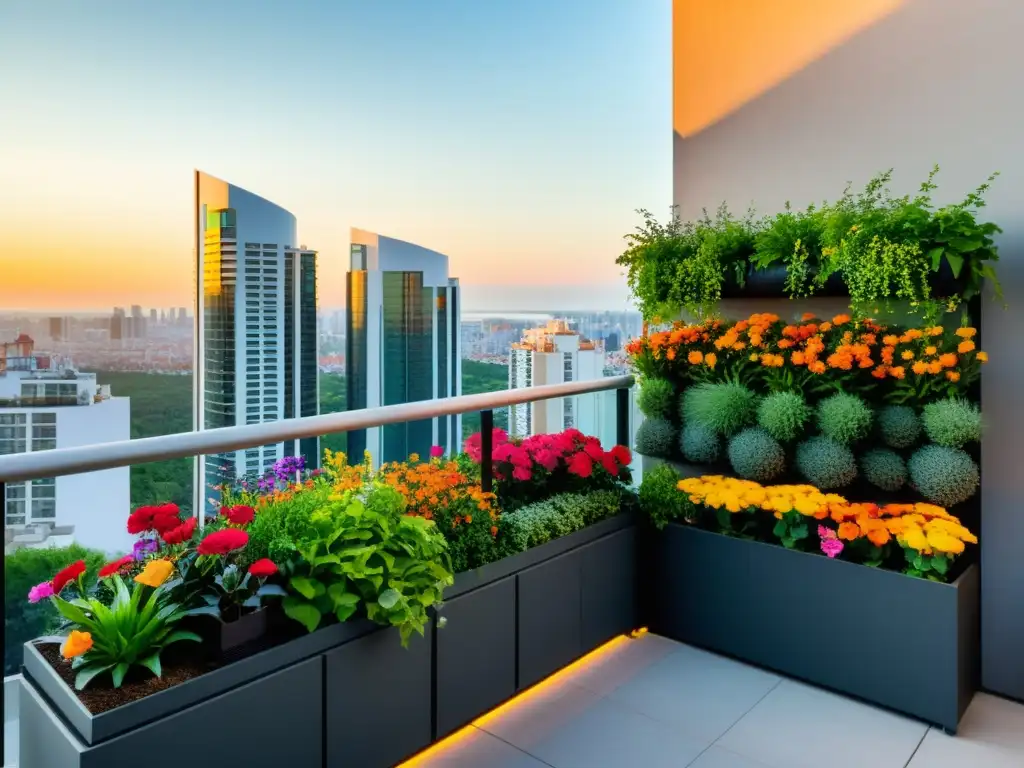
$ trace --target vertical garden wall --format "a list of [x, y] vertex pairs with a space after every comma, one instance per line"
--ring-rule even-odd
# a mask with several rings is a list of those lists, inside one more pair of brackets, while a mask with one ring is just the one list
[[[1024, 107], [1017, 95], [1024, 58], [1018, 32], [1024, 25], [1024, 4], [1010, 0], [842, 0], [810, 10], [812, 4], [783, 1], [769, 5], [753, 0], [675, 0], [675, 71], [674, 200], [683, 219], [691, 219], [725, 201], [740, 214], [753, 202], [763, 214], [839, 196], [847, 179], [858, 189], [878, 172], [896, 168], [891, 188], [898, 194], [913, 193], [936, 161], [942, 165], [936, 202], [941, 205], [958, 199], [994, 171], [1002, 172], [988, 194], [984, 217], [1001, 225], [999, 273], [1006, 300], [982, 302], [979, 337], [993, 360], [982, 377], [981, 395], [988, 422], [981, 453], [981, 655], [983, 688], [1024, 700], [1024, 616], [1019, 607], [1024, 588], [1024, 508], [1020, 451], [1024, 421], [1018, 393], [1024, 390], [1024, 370], [1020, 362], [1024, 324], [1024, 145], [1020, 130]], [[842, 300], [822, 298], [786, 310], [830, 316]], [[738, 314], [781, 311], [777, 304], [745, 301]]]

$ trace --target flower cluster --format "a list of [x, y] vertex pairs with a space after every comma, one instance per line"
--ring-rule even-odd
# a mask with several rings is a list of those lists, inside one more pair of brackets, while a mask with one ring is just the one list
[[471, 524], [476, 514], [491, 522], [491, 534], [496, 535], [497, 514], [492, 493], [483, 493], [478, 484], [461, 471], [457, 463], [453, 461], [443, 462], [438, 457], [428, 462], [419, 462], [419, 456], [413, 454], [408, 461], [383, 464], [377, 475], [378, 480], [398, 491], [406, 501], [406, 513], [433, 520], [438, 509], [458, 510], [452, 517], [450, 524], [453, 528], [464, 523]]
[[939, 556], [949, 559], [963, 552], [967, 543], [976, 544], [978, 539], [953, 516], [941, 507], [925, 503], [884, 505], [851, 502], [837, 494], [825, 493], [810, 485], [764, 485], [741, 479], [713, 475], [680, 480], [678, 487], [691, 504], [732, 515], [748, 515], [756, 525], [758, 512], [770, 512], [776, 521], [771, 533], [788, 545], [807, 537], [808, 521], [816, 520], [821, 552], [835, 558], [851, 543], [873, 551], [885, 547], [894, 541], [904, 550], [911, 550], [915, 557], [933, 558]]
[[[607, 451], [603, 449], [598, 438], [585, 435], [578, 430], [570, 428], [561, 433], [534, 435], [520, 441], [510, 441], [503, 430], [494, 430], [492, 459], [494, 463], [494, 475], [497, 479], [527, 482], [550, 475], [561, 469], [579, 478], [589, 478], [602, 471], [613, 479], [627, 479], [629, 465], [633, 458], [628, 447], [618, 445]], [[467, 453], [474, 462], [482, 463], [483, 458], [479, 433], [467, 439], [465, 447]]]
[[839, 315], [825, 321], [806, 313], [798, 323], [786, 324], [775, 314], [756, 314], [734, 323], [711, 320], [695, 325], [678, 324], [633, 340], [627, 346], [627, 352], [644, 376], [709, 379], [717, 372], [734, 371], [739, 363], [747, 376], [757, 376], [757, 369], [763, 369], [762, 376], [772, 369], [784, 367], [812, 380], [818, 377], [849, 382], [852, 375], [862, 386], [886, 384], [890, 393], [910, 392], [922, 398], [961, 395], [978, 376], [979, 365], [988, 361], [987, 353], [977, 350], [974, 328], [962, 327], [950, 332], [941, 326], [918, 328], [884, 327], [869, 319], [854, 323], [849, 315]]

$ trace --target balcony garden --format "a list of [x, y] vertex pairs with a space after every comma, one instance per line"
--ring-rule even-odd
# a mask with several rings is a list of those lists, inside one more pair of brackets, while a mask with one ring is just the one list
[[[430, 457], [373, 468], [368, 460], [352, 465], [343, 454], [327, 453], [322, 470], [306, 472], [301, 459], [285, 458], [267, 475], [215, 490], [219, 511], [202, 526], [171, 504], [137, 508], [125, 523], [137, 540], [132, 552], [103, 565], [75, 561], [28, 591], [27, 605], [51, 604], [63, 620], [57, 636], [25, 644], [21, 755], [26, 764], [85, 765], [88, 759], [114, 760], [211, 716], [215, 708], [232, 707], [250, 735], [230, 752], [263, 764], [274, 751], [297, 765], [393, 765], [634, 625], [633, 574], [635, 494], [629, 489], [631, 453], [625, 446], [605, 447], [576, 430], [513, 441], [495, 428], [486, 467], [479, 433], [467, 440], [465, 453], [446, 459], [437, 448]], [[493, 492], [481, 491], [482, 473], [493, 472]], [[267, 700], [288, 701], [287, 712], [265, 706]]]
[[[978, 300], [985, 282], [999, 295], [994, 238], [1000, 227], [978, 219], [990, 180], [952, 206], [933, 207], [936, 168], [914, 196], [894, 197], [887, 189], [890, 173], [879, 175], [859, 194], [844, 193], [838, 201], [764, 217], [735, 218], [725, 209], [688, 224], [675, 216], [664, 226], [647, 213], [620, 260], [649, 326], [627, 349], [641, 380], [638, 404], [645, 417], [635, 436], [635, 448], [645, 461], [639, 501], [650, 529], [644, 536], [644, 593], [657, 588], [657, 598], [642, 608], [652, 631], [745, 660], [936, 723], [953, 732], [976, 687], [978, 618], [977, 535], [980, 519], [980, 375], [988, 357], [980, 346]], [[847, 296], [848, 309], [821, 317], [819, 310]], [[915, 648], [897, 663], [885, 648]]]

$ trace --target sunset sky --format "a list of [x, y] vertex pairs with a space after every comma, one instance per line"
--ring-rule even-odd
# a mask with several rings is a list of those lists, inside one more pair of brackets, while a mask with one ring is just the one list
[[165, 2], [51, 0], [3, 4], [0, 17], [0, 309], [109, 310], [113, 305], [175, 306], [189, 303], [193, 274], [191, 247], [192, 169], [199, 168], [274, 201], [297, 215], [301, 242], [320, 251], [322, 306], [341, 304], [350, 226], [372, 229], [447, 253], [471, 304], [539, 310], [554, 300], [624, 309], [626, 290], [614, 260], [640, 206], [666, 214], [671, 201], [671, 3], [666, 0], [429, 0], [242, 0]]

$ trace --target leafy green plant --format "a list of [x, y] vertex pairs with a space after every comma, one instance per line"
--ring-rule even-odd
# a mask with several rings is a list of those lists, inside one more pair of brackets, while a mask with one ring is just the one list
[[715, 431], [703, 425], [694, 423], [685, 425], [682, 431], [680, 439], [680, 447], [683, 455], [688, 461], [700, 464], [713, 464], [720, 458], [722, 449], [721, 440]]
[[860, 460], [860, 467], [864, 477], [871, 484], [885, 491], [894, 492], [900, 490], [905, 484], [907, 480], [907, 470], [906, 465], [902, 457], [894, 451], [886, 449], [874, 449], [864, 454]]
[[877, 422], [880, 434], [886, 445], [898, 449], [905, 449], [914, 445], [919, 439], [922, 432], [922, 421], [912, 407], [899, 405], [884, 406], [879, 412]]
[[673, 384], [668, 379], [660, 378], [647, 378], [642, 383], [637, 398], [637, 404], [641, 411], [646, 417], [665, 419], [670, 418], [674, 411], [675, 391]]
[[848, 447], [825, 436], [815, 436], [799, 444], [796, 450], [795, 461], [798, 471], [813, 485], [822, 490], [830, 490], [850, 485], [857, 476], [857, 467], [855, 457]]
[[686, 495], [678, 489], [679, 475], [670, 465], [659, 465], [649, 472], [644, 473], [639, 490], [639, 501], [641, 511], [651, 522], [654, 527], [660, 530], [673, 520], [686, 518], [694, 509], [692, 504], [687, 503]]
[[702, 425], [726, 437], [730, 436], [755, 423], [759, 404], [758, 397], [749, 389], [736, 382], [711, 383], [705, 382], [689, 388], [684, 392], [681, 408], [682, 419], [684, 424], [694, 423]]
[[926, 404], [923, 410], [922, 419], [925, 432], [932, 441], [939, 445], [954, 448], [960, 448], [969, 443], [980, 441], [982, 434], [982, 416], [978, 406], [964, 399], [952, 398]]
[[773, 392], [762, 400], [758, 408], [757, 417], [758, 424], [773, 438], [781, 442], [789, 442], [804, 434], [813, 412], [802, 395], [796, 392]]
[[926, 445], [914, 453], [907, 462], [911, 483], [925, 498], [934, 503], [948, 508], [968, 500], [976, 493], [980, 483], [980, 471], [973, 459], [964, 451], [960, 449], [936, 445]]
[[750, 427], [731, 438], [728, 445], [728, 455], [734, 471], [742, 478], [763, 483], [768, 482], [782, 474], [786, 469], [785, 454], [780, 444], [763, 429], [758, 427]]
[[391, 487], [376, 485], [338, 495], [320, 492], [320, 503], [303, 529], [292, 539], [298, 559], [293, 555], [285, 570], [289, 594], [282, 602], [285, 613], [312, 633], [328, 615], [345, 622], [361, 608], [370, 620], [398, 628], [404, 645], [415, 631], [422, 635], [428, 619], [427, 609], [441, 602], [443, 589], [455, 581], [445, 541], [433, 522], [417, 516], [404, 515], [405, 499]]
[[869, 406], [859, 397], [846, 393], [837, 393], [820, 402], [817, 409], [817, 418], [819, 427], [822, 433], [836, 442], [846, 445], [853, 443], [865, 437], [870, 431], [873, 419], [873, 413]]
[[[114, 595], [110, 607], [97, 598], [80, 596], [67, 600], [56, 594], [52, 599], [58, 611], [74, 628], [65, 643], [64, 656], [74, 656], [72, 667], [77, 670], [75, 688], [81, 690], [102, 673], [110, 672], [114, 688], [119, 688], [132, 665], [143, 666], [159, 678], [162, 672], [160, 654], [167, 646], [180, 641], [201, 642], [200, 635], [174, 628], [188, 613], [177, 604], [166, 599], [169, 593], [165, 584], [154, 589], [137, 582], [130, 591], [118, 574], [108, 579]], [[67, 648], [68, 643], [84, 643], [77, 648]], [[88, 633], [89, 639], [81, 641], [82, 635], [77, 633]]]
[[507, 554], [524, 551], [577, 531], [589, 525], [617, 514], [621, 508], [621, 498], [619, 492], [603, 490], [584, 494], [558, 494], [546, 500], [527, 505], [501, 516], [499, 524], [499, 538], [507, 543]]
[[672, 423], [664, 419], [652, 418], [646, 418], [637, 429], [634, 442], [636, 451], [644, 456], [667, 458], [674, 454], [676, 444], [676, 429]]

